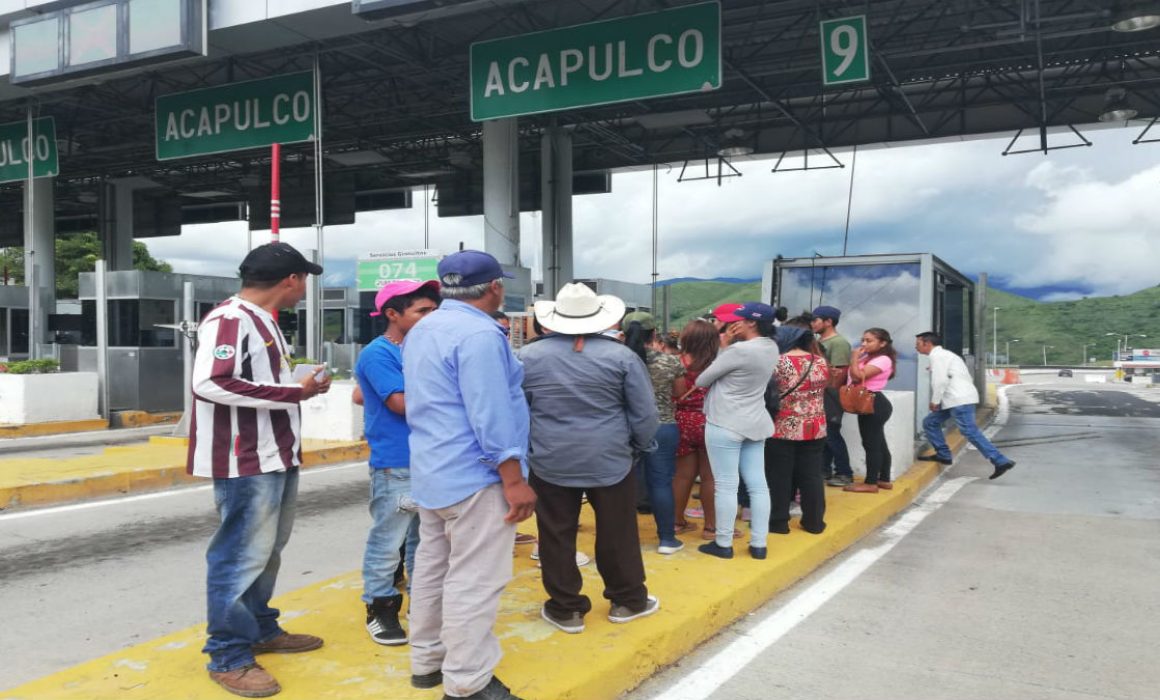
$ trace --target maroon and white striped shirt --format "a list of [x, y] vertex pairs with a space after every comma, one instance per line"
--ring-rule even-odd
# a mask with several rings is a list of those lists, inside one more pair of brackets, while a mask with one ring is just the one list
[[186, 472], [197, 477], [232, 478], [288, 469], [301, 464], [300, 417], [301, 386], [293, 381], [286, 342], [274, 318], [265, 310], [236, 296], [220, 304], [202, 320], [198, 330], [199, 344], [192, 373], [193, 407]]

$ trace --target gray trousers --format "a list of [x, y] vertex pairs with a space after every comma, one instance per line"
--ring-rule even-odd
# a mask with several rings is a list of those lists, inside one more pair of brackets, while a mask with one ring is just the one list
[[469, 696], [487, 685], [503, 653], [494, 631], [501, 593], [512, 578], [513, 544], [516, 526], [503, 521], [510, 507], [504, 497], [501, 484], [496, 483], [451, 506], [432, 510], [420, 508], [420, 543], [416, 556], [409, 617], [409, 628], [412, 674], [425, 674], [442, 669], [444, 693], [455, 698]]

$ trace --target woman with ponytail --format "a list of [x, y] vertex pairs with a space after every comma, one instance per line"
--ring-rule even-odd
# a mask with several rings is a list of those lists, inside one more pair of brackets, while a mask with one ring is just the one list
[[892, 489], [891, 474], [892, 459], [885, 435], [885, 425], [892, 415], [892, 404], [882, 392], [889, 380], [894, 377], [897, 364], [897, 353], [893, 346], [889, 332], [881, 328], [870, 328], [863, 333], [861, 345], [853, 349], [849, 371], [848, 385], [861, 384], [874, 393], [873, 413], [857, 415], [859, 430], [866, 457], [866, 475], [863, 483], [845, 486], [844, 491], [860, 493], [876, 493], [880, 489]]

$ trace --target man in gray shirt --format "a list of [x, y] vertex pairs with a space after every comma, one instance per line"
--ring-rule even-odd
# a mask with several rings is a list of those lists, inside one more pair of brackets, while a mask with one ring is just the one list
[[623, 316], [625, 304], [615, 296], [598, 296], [584, 284], [568, 284], [553, 301], [536, 302], [535, 318], [553, 334], [523, 348], [524, 388], [530, 411], [529, 480], [538, 497], [536, 510], [543, 584], [549, 596], [540, 613], [544, 620], [568, 634], [584, 631], [584, 617], [592, 608], [589, 598], [581, 593], [582, 578], [574, 558], [582, 497], [586, 494], [596, 516], [596, 560], [611, 607], [608, 620], [619, 624], [657, 612], [659, 601], [647, 593], [637, 525], [633, 463], [636, 456], [652, 447], [659, 421], [650, 378], [642, 360], [622, 343], [599, 334]]

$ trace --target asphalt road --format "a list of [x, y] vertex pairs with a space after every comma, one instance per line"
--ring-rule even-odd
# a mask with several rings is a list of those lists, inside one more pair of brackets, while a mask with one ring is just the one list
[[991, 467], [974, 451], [964, 452], [931, 491], [947, 499], [906, 511], [890, 526], [846, 553], [629, 696], [630, 700], [742, 700], [878, 698], [1055, 700], [1155, 698], [1160, 687], [1160, 667], [1155, 663], [1160, 645], [1160, 459], [1160, 389], [1087, 384], [1065, 379], [1040, 379], [1036, 384], [1009, 389], [1011, 415], [994, 440], [1019, 466], [997, 481], [987, 480]]
[[[7, 688], [122, 648], [197, 624], [204, 624], [205, 547], [217, 524], [211, 488], [195, 487], [144, 496], [0, 515], [0, 689]], [[293, 536], [284, 553], [277, 592], [288, 591], [358, 569], [370, 519], [366, 509], [369, 483], [365, 463], [304, 470], [300, 484], [299, 508]]]

